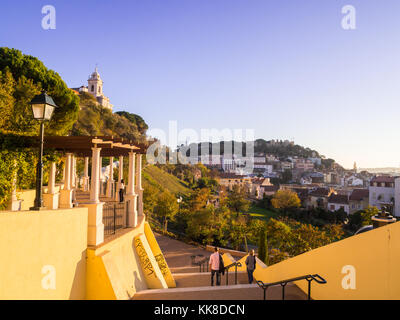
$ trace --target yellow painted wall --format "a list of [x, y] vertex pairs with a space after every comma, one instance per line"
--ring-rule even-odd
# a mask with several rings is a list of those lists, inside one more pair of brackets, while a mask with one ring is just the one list
[[[319, 274], [327, 280], [327, 284], [320, 285], [315, 283], [312, 284], [312, 298], [317, 300], [326, 299], [354, 299], [358, 300], [371, 299], [400, 299], [400, 221], [393, 224], [360, 234], [325, 246], [265, 268], [256, 269], [255, 278], [266, 282], [273, 282], [308, 274]], [[342, 273], [342, 267], [351, 265], [355, 270], [355, 289], [344, 289], [342, 285], [343, 278], [349, 273]], [[296, 284], [305, 292], [307, 292], [307, 281], [301, 281]]]
[[5, 211], [0, 212], [0, 299], [85, 299], [86, 258], [87, 238], [87, 224], [88, 216], [86, 208], [77, 208], [58, 210], [9, 212]]
[[25, 191], [17, 192], [17, 198], [18, 200], [22, 200], [21, 203], [21, 211], [29, 210], [29, 208], [33, 207], [36, 194], [36, 191], [34, 190], [23, 190]]
[[176, 287], [176, 283], [170, 270], [163, 254], [159, 246], [148, 222], [145, 222], [144, 229], [145, 235], [148, 243], [157, 262], [163, 276], [169, 288], [174, 288]]
[[[139, 237], [146, 247], [151, 258], [155, 264], [155, 259], [144, 235], [144, 217], [139, 217], [138, 226], [122, 235], [96, 248], [88, 248], [87, 274], [87, 293], [86, 298], [91, 300], [100, 299], [131, 299], [137, 291], [149, 289], [145, 274], [141, 265], [140, 258], [135, 247], [135, 238]], [[158, 270], [157, 277], [157, 281], [164, 284], [165, 289], [167, 286], [161, 272], [157, 266]]]
[[134, 242], [135, 248], [139, 258], [141, 266], [147, 285], [149, 289], [162, 289], [169, 288], [165, 280], [157, 262], [144, 234], [140, 234], [135, 237]]

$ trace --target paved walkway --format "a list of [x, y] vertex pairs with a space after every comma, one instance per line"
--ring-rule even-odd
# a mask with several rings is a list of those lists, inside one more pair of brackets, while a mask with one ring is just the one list
[[[192, 267], [191, 260], [191, 255], [202, 255], [205, 257], [209, 257], [212, 253], [200, 247], [190, 245], [180, 241], [172, 239], [166, 236], [156, 233], [154, 233], [157, 241], [163, 253], [168, 265], [171, 269], [180, 268]], [[197, 269], [200, 267], [196, 267]]]

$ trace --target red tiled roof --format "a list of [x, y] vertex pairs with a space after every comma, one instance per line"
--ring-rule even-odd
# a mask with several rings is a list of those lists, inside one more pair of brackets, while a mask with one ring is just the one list
[[362, 200], [362, 199], [370, 197], [369, 196], [369, 190], [367, 189], [354, 189], [351, 195], [350, 196], [349, 200], [358, 201]]
[[337, 194], [338, 195], [333, 194], [329, 197], [328, 202], [328, 203], [343, 204], [348, 204], [348, 201], [349, 199], [347, 195], [343, 195]]
[[319, 188], [315, 189], [317, 190], [311, 191], [309, 195], [311, 196], [320, 197], [328, 196], [329, 194], [329, 189], [323, 188]]
[[395, 177], [391, 176], [377, 176], [373, 178], [372, 177], [371, 182], [384, 182], [393, 183], [395, 179]]
[[237, 175], [234, 173], [222, 173], [221, 175], [220, 173], [220, 178], [223, 179], [242, 179], [246, 177], [245, 175]]
[[263, 187], [264, 192], [275, 192], [279, 190], [279, 186], [272, 185], [270, 186], [261, 186], [262, 189]]

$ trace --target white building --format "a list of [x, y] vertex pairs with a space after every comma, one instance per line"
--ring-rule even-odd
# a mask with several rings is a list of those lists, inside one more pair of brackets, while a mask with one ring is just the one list
[[[369, 205], [374, 206], [380, 209], [384, 206], [391, 207], [395, 200], [395, 177], [389, 176], [377, 176], [372, 178], [370, 182], [369, 191]], [[398, 197], [400, 202], [400, 194], [396, 197]], [[397, 211], [399, 216], [400, 215], [400, 211]], [[397, 187], [400, 188], [400, 186]]]
[[104, 95], [103, 92], [103, 82], [98, 72], [97, 67], [96, 67], [94, 72], [90, 75], [88, 81], [88, 87], [82, 86], [79, 88], [73, 88], [73, 90], [80, 92], [85, 92], [89, 93], [94, 97], [95, 97], [98, 103], [105, 108], [110, 109], [112, 112], [113, 106], [110, 102], [109, 98]]

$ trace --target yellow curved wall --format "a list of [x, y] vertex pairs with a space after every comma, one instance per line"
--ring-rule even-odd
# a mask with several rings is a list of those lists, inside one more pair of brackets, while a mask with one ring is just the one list
[[148, 243], [157, 262], [161, 272], [169, 288], [174, 288], [176, 287], [176, 283], [169, 268], [167, 263], [161, 250], [159, 246], [148, 222], [145, 222], [144, 229], [145, 235]]
[[[312, 298], [317, 300], [326, 299], [354, 299], [359, 300], [378, 299], [382, 300], [395, 299], [400, 299], [400, 222], [389, 225], [348, 238], [308, 252], [266, 268], [256, 269], [255, 278], [266, 282], [273, 282], [308, 274], [319, 274], [327, 280], [327, 284], [320, 285], [313, 282], [312, 287]], [[300, 281], [296, 284], [305, 292], [307, 292], [307, 281]], [[349, 280], [350, 275], [354, 280], [355, 288], [350, 288], [346, 284]], [[346, 266], [354, 267], [354, 277], [346, 270]]]
[[[138, 236], [147, 248], [146, 255], [149, 251], [150, 258], [155, 262], [155, 259], [144, 235], [144, 217], [139, 217], [138, 226], [115, 238], [96, 248], [88, 248], [88, 258], [87, 267], [88, 271], [87, 280], [87, 294], [86, 298], [91, 300], [102, 299], [112, 300], [116, 299], [121, 300], [131, 299], [137, 291], [153, 288], [147, 283], [146, 274], [143, 269], [135, 245], [135, 240]], [[162, 283], [167, 287], [160, 271], [158, 268], [157, 276], [154, 281], [158, 283], [157, 288], [162, 288]]]

